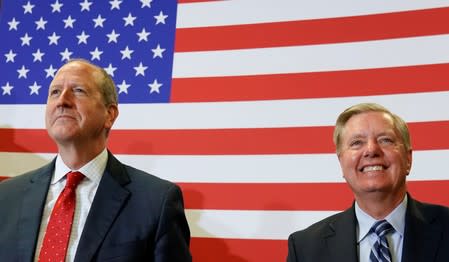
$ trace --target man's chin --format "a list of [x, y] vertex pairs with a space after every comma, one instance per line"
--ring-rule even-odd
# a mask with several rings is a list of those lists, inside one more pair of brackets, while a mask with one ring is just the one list
[[75, 141], [76, 135], [74, 132], [53, 132], [55, 133], [50, 133], [50, 137], [58, 144], [64, 144], [71, 143]]

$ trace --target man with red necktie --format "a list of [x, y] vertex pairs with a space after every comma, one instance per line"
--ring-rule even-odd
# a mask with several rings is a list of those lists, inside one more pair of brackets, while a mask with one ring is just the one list
[[43, 167], [0, 183], [0, 261], [75, 261], [79, 262], [94, 261], [136, 261], [175, 262], [192, 261], [189, 249], [190, 233], [184, 211], [182, 192], [177, 185], [121, 163], [107, 149], [107, 137], [119, 113], [116, 89], [111, 77], [101, 68], [85, 60], [77, 59], [68, 62], [59, 69], [50, 85], [46, 109], [46, 127], [49, 135], [58, 146], [58, 154], [55, 159]]

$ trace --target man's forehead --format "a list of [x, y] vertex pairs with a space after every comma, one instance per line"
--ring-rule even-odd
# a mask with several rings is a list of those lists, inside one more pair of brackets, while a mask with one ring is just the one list
[[[392, 129], [390, 130], [394, 132], [395, 128], [394, 123], [394, 121], [391, 115], [387, 113], [383, 112], [373, 111], [368, 111], [370, 112], [365, 112], [351, 116], [344, 125], [343, 127], [343, 131], [347, 130], [349, 126], [351, 130], [363, 130], [367, 127], [365, 126], [360, 126], [360, 122], [358, 121], [366, 121], [365, 117], [366, 118], [369, 115], [377, 115], [381, 121], [382, 122], [387, 124], [382, 127], [382, 129], [386, 131]], [[374, 119], [370, 119], [366, 122], [370, 124], [370, 125], [374, 123], [373, 120]]]
[[89, 64], [76, 61], [75, 62], [71, 62], [60, 67], [58, 71], [56, 72], [55, 77], [54, 76], [52, 83], [56, 80], [61, 80], [61, 76], [66, 77], [68, 73], [71, 78], [75, 78], [79, 77], [81, 81], [83, 79], [90, 81], [92, 79], [85, 79], [90, 77], [95, 78], [95, 72], [97, 72], [96, 68]]
[[71, 61], [73, 62], [69, 62], [63, 65], [59, 68], [58, 72], [63, 71], [71, 70], [90, 71], [95, 71], [96, 69], [94, 66], [88, 63], [81, 61]]

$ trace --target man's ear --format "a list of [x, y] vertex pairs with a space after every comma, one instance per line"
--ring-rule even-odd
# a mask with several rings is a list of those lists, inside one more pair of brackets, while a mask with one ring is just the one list
[[119, 114], [118, 107], [116, 104], [112, 104], [107, 107], [107, 111], [108, 117], [106, 122], [105, 123], [105, 129], [111, 129], [113, 125]]
[[412, 165], [412, 149], [410, 149], [409, 151], [408, 149], [407, 156], [407, 161], [408, 159], [407, 166], [407, 171], [406, 169], [407, 173], [406, 174], [408, 175], [410, 173]]

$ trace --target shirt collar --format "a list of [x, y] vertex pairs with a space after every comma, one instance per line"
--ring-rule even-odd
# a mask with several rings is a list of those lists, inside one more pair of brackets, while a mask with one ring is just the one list
[[108, 155], [106, 148], [93, 159], [79, 169], [77, 170], [71, 170], [63, 161], [59, 154], [56, 158], [55, 166], [54, 175], [52, 179], [51, 184], [55, 184], [65, 177], [66, 174], [72, 171], [78, 171], [80, 172], [91, 181], [97, 184], [99, 184], [101, 177], [104, 172], [107, 163]]
[[[396, 232], [403, 236], [405, 227], [405, 216], [407, 204], [407, 196], [406, 194], [403, 200], [391, 213], [384, 218], [392, 225]], [[356, 201], [355, 206], [355, 212], [358, 223], [358, 238], [357, 242], [360, 243], [368, 234], [372, 226], [377, 220], [372, 217], [366, 213], [360, 208]]]

